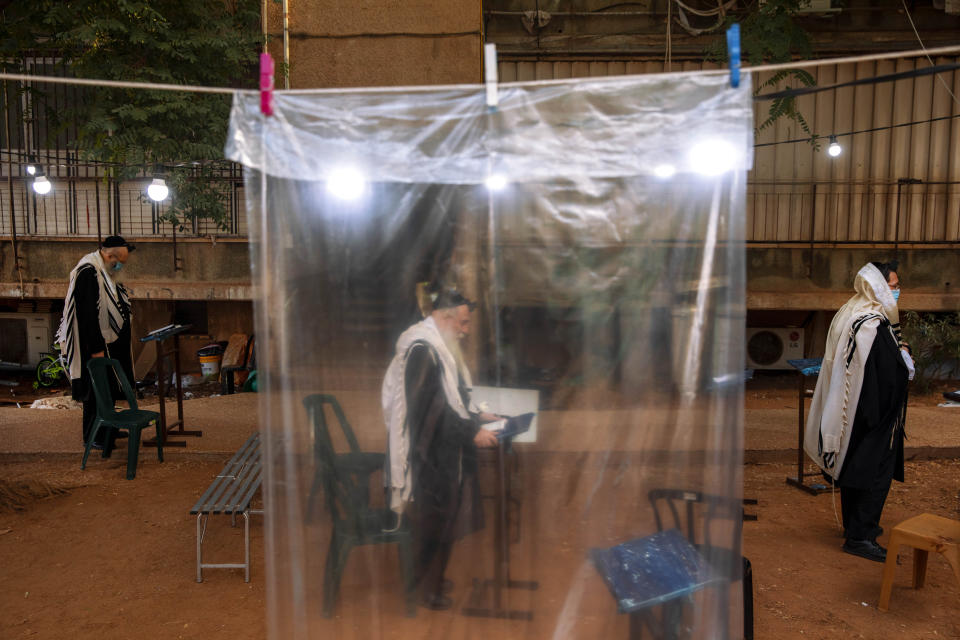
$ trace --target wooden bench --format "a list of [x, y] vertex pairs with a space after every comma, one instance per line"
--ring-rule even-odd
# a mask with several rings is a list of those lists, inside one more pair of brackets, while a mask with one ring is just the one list
[[[262, 514], [263, 510], [251, 510], [250, 505], [262, 482], [261, 443], [259, 432], [255, 432], [234, 455], [192, 508], [190, 513], [197, 516], [197, 583], [202, 582], [202, 569], [207, 568], [243, 568], [245, 572], [245, 583], [250, 581], [250, 558], [249, 517], [251, 513]], [[202, 558], [202, 545], [208, 517], [213, 514], [227, 514], [231, 516], [231, 524], [235, 526], [237, 513], [244, 515], [244, 534], [245, 554], [243, 563], [203, 563]]]

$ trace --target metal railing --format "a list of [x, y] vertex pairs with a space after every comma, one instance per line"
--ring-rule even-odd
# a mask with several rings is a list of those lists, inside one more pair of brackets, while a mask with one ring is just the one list
[[47, 176], [54, 185], [49, 194], [41, 196], [33, 192], [31, 176], [15, 176], [8, 182], [0, 172], [0, 235], [12, 235], [14, 228], [17, 236], [98, 237], [115, 234], [133, 237], [167, 237], [176, 233], [182, 236], [246, 236], [246, 224], [244, 190], [240, 166], [231, 165], [225, 175], [217, 176], [214, 180], [226, 195], [226, 217], [222, 228], [209, 219], [189, 220], [176, 227], [163, 218], [169, 204], [150, 201], [145, 192], [150, 178], [122, 181], [103, 177]]

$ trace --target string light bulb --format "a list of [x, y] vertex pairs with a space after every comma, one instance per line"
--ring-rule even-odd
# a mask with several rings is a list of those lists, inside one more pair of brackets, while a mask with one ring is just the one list
[[485, 180], [485, 185], [488, 190], [494, 192], [503, 190], [507, 185], [507, 177], [499, 173], [495, 173], [488, 176]]
[[738, 160], [738, 152], [732, 144], [722, 139], [715, 138], [705, 140], [695, 145], [689, 153], [689, 165], [695, 172], [706, 176], [715, 177], [733, 169], [736, 165]]
[[835, 157], [839, 156], [842, 152], [842, 146], [838, 143], [836, 135], [831, 135], [829, 139], [830, 141], [827, 151], [831, 157]]
[[169, 194], [169, 190], [163, 178], [154, 178], [151, 183], [147, 188], [147, 194], [152, 201], [159, 202], [165, 200]]
[[653, 171], [656, 177], [662, 179], [668, 179], [672, 177], [676, 174], [676, 168], [673, 164], [664, 163], [656, 166]]
[[35, 192], [40, 195], [46, 195], [51, 191], [52, 185], [43, 173], [41, 172], [34, 178], [32, 187]]
[[367, 184], [367, 178], [359, 169], [349, 166], [345, 166], [334, 169], [327, 178], [327, 189], [329, 193], [340, 200], [349, 201], [353, 201], [358, 199], [364, 194]]
[[37, 170], [35, 165], [31, 164], [27, 164], [25, 168], [27, 174], [33, 176], [35, 175]]

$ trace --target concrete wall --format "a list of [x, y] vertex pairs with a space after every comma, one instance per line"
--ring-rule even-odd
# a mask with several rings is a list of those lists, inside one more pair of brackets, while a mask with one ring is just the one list
[[[137, 248], [130, 258], [122, 275], [122, 281], [131, 288], [134, 299], [187, 300], [252, 300], [249, 266], [249, 251], [246, 239], [212, 241], [205, 239], [178, 240], [176, 244], [164, 239], [136, 239]], [[66, 292], [68, 274], [82, 256], [98, 247], [95, 239], [20, 239], [17, 246], [21, 269], [16, 269], [11, 242], [0, 243], [0, 297], [13, 298], [21, 297], [62, 299]]]
[[886, 261], [895, 257], [899, 260], [902, 288], [900, 308], [920, 311], [960, 311], [960, 252], [953, 248], [935, 249], [901, 249], [895, 254], [890, 247], [822, 248], [773, 248], [748, 248], [746, 261], [748, 286], [747, 305], [749, 309], [805, 310], [837, 310], [853, 293], [853, 279], [860, 267], [871, 261]]
[[[482, 17], [480, 0], [363, 0], [347, 3], [336, 0], [311, 0], [290, 3], [289, 26], [290, 88], [352, 87], [476, 83], [481, 81]], [[269, 29], [273, 40], [270, 51], [277, 61], [283, 60], [282, 3], [270, 3]], [[282, 87], [282, 82], [278, 77], [277, 86]]]

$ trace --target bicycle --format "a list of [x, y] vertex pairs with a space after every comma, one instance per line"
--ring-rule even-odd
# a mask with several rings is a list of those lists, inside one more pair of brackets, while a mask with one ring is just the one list
[[68, 378], [66, 365], [58, 343], [51, 346], [53, 353], [44, 353], [39, 362], [36, 368], [36, 377], [35, 388], [40, 387], [44, 387], [49, 388], [60, 384], [62, 380]]

